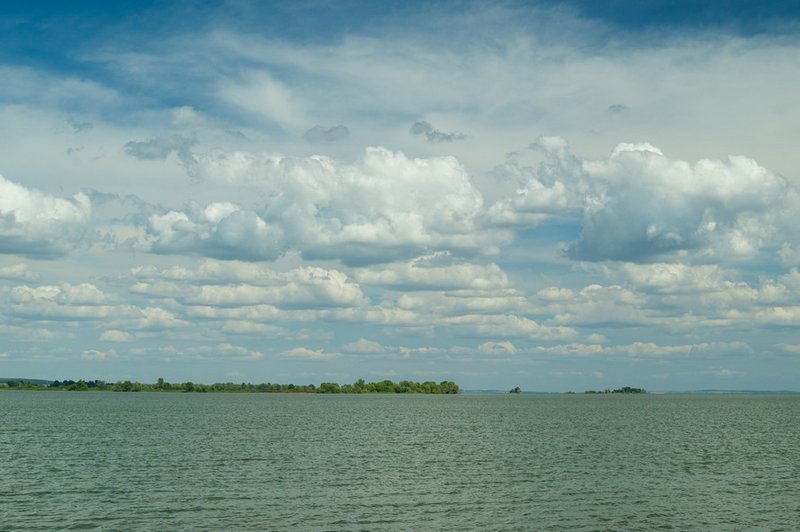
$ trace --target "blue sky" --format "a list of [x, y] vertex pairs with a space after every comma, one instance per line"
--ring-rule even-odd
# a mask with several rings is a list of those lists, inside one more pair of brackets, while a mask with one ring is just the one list
[[0, 375], [45, 378], [305, 382], [375, 379], [455, 380], [465, 387], [559, 391], [632, 385], [658, 390], [710, 388], [795, 389], [800, 367], [800, 242], [795, 221], [800, 213], [797, 87], [800, 9], [792, 2], [687, 2], [391, 3], [233, 2], [120, 2], [99, 8], [94, 2], [5, 4], [0, 14], [0, 326]]

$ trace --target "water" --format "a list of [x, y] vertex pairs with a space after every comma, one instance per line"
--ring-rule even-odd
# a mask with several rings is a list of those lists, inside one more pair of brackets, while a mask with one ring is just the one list
[[102, 529], [111, 530], [800, 530], [800, 396], [480, 396], [376, 396], [25, 392], [0, 392], [0, 530]]

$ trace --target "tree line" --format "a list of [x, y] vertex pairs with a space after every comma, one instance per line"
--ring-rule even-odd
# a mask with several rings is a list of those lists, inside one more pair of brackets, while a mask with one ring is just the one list
[[372, 393], [446, 394], [458, 394], [461, 390], [454, 381], [431, 381], [417, 382], [406, 380], [396, 382], [389, 380], [370, 382], [360, 379], [351, 384], [341, 384], [333, 382], [324, 382], [317, 386], [313, 384], [301, 385], [292, 384], [262, 383], [258, 384], [229, 382], [209, 384], [195, 383], [190, 381], [179, 383], [170, 383], [159, 377], [156, 383], [148, 384], [127, 380], [112, 383], [101, 380], [56, 380], [44, 386], [23, 381], [9, 383], [9, 387], [29, 389], [41, 389], [76, 391], [88, 391], [97, 390], [117, 392], [196, 392], [200, 393], [219, 392], [278, 393], [320, 393], [324, 394], [343, 393], [353, 394]]
[[606, 389], [601, 391], [593, 390], [588, 390], [583, 393], [588, 394], [647, 394], [646, 390], [643, 388], [639, 388], [624, 386], [624, 387], [611, 390], [612, 389]]

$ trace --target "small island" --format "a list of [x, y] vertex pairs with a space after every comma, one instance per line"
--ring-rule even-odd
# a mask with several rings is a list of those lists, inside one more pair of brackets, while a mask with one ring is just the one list
[[310, 393], [333, 394], [344, 393], [355, 394], [378, 393], [435, 394], [460, 394], [460, 387], [454, 381], [442, 381], [438, 383], [433, 381], [417, 382], [403, 380], [396, 383], [390, 380], [371, 382], [360, 379], [351, 384], [341, 384], [330, 382], [323, 382], [317, 386], [313, 384], [301, 385], [292, 384], [262, 383], [258, 384], [225, 382], [225, 383], [204, 384], [191, 382], [171, 383], [159, 378], [156, 383], [148, 384], [127, 380], [111, 383], [101, 380], [58, 380], [52, 381], [28, 379], [0, 379], [6, 385], [2, 388], [18, 390], [63, 391], [157, 392], [183, 392], [206, 393], [220, 392], [233, 393]]
[[637, 388], [627, 386], [615, 389], [607, 389], [600, 391], [592, 390], [588, 390], [583, 393], [588, 394], [645, 394], [648, 392], [643, 388]]

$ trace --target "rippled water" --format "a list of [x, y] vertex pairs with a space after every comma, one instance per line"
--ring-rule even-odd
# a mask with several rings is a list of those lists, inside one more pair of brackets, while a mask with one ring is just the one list
[[2, 392], [0, 400], [0, 530], [102, 529], [111, 530], [378, 530], [634, 530], [800, 530], [800, 396], [481, 396], [348, 396], [213, 394], [159, 394]]

